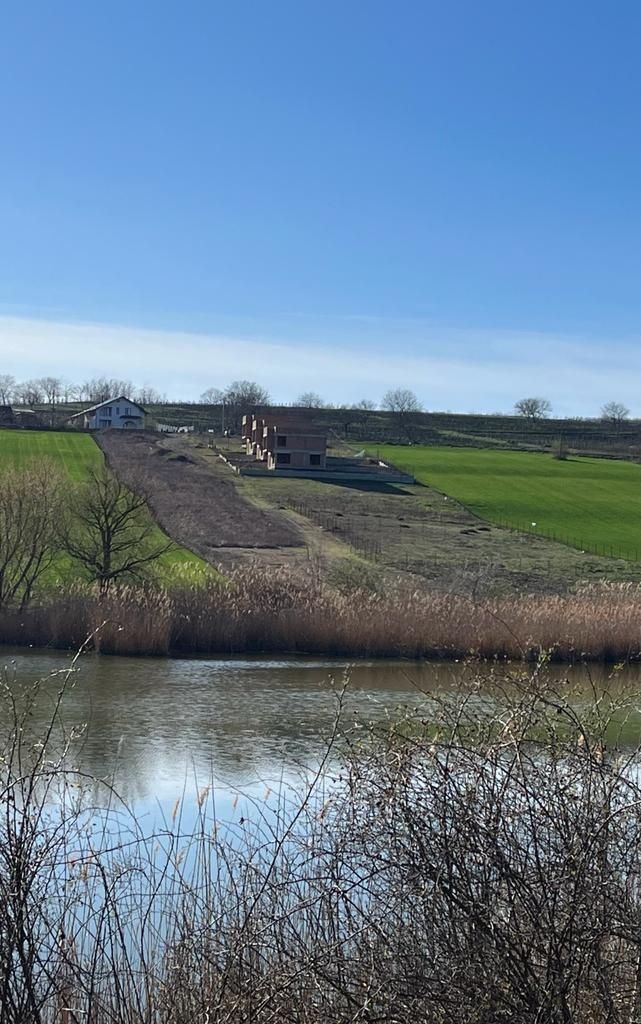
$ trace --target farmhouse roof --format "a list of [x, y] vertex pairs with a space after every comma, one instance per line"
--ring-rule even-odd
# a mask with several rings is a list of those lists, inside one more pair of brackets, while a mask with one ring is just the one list
[[82, 410], [68, 418], [73, 419], [96, 411], [115, 402], [121, 401], [126, 403], [139, 409], [142, 413], [147, 414], [147, 411], [139, 404], [122, 395], [117, 397], [111, 398], [92, 406]]

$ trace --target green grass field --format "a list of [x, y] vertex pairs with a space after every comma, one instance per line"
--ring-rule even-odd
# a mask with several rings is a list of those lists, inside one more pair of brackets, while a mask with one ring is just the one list
[[[8, 429], [0, 429], [0, 468], [10, 465], [27, 465], [34, 460], [48, 459], [52, 464], [60, 466], [74, 483], [80, 483], [85, 479], [89, 468], [98, 469], [104, 462], [103, 454], [90, 435], [81, 433], [45, 431], [23, 431]], [[180, 546], [176, 546], [161, 557], [158, 562], [159, 574], [164, 581], [168, 582], [177, 575], [184, 575], [191, 568], [197, 577], [202, 571], [211, 569], [197, 555]], [[62, 557], [56, 565], [56, 578], [68, 579], [72, 571], [69, 560]], [[156, 542], [168, 539], [160, 528], [156, 528], [157, 536], [153, 537]]]
[[25, 431], [2, 429], [0, 433], [0, 465], [4, 466], [9, 463], [20, 466], [38, 459], [47, 459], [63, 468], [72, 481], [81, 482], [89, 468], [99, 468], [103, 461], [102, 453], [91, 437], [87, 434], [33, 430]]
[[418, 481], [430, 485], [461, 502], [484, 519], [555, 539], [596, 553], [639, 560], [641, 556], [641, 467], [631, 463], [607, 459], [575, 458], [559, 461], [546, 454], [462, 448], [381, 446], [368, 445], [369, 450], [414, 475]]

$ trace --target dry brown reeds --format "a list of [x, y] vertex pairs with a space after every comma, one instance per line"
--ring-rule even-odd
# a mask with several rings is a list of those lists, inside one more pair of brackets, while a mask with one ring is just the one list
[[77, 585], [51, 595], [37, 607], [0, 611], [0, 638], [3, 643], [74, 648], [91, 632], [95, 649], [105, 654], [144, 655], [259, 653], [306, 653], [346, 657], [447, 658], [475, 657], [535, 660], [543, 652], [557, 661], [597, 660], [610, 661], [633, 660], [641, 658], [641, 587], [630, 584], [594, 585], [564, 596], [532, 595], [476, 600], [458, 595], [431, 593], [399, 584], [390, 586], [384, 593], [356, 590], [344, 594], [325, 586], [314, 576], [303, 577], [283, 569], [267, 571], [252, 567], [236, 570], [225, 578], [176, 585], [169, 589], [153, 587], [115, 587], [101, 595], [96, 588]]

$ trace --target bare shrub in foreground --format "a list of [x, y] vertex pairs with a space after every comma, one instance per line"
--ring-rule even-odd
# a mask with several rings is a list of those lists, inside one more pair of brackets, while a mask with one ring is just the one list
[[[423, 707], [383, 732], [339, 737], [339, 718], [320, 766], [303, 794], [291, 794], [223, 823], [209, 788], [199, 792], [196, 826], [185, 833], [178, 803], [171, 820], [148, 836], [109, 786], [94, 781], [91, 801], [78, 798], [81, 775], [69, 769], [63, 715], [66, 674], [22, 691], [3, 688], [3, 810], [0, 819], [0, 1019], [7, 1024], [73, 1024], [83, 1021], [130, 1024], [391, 1022], [564, 1024], [574, 1022], [629, 1024], [641, 1014], [641, 796], [638, 694], [594, 693], [590, 702], [549, 686], [540, 668], [529, 677], [499, 680], [493, 688], [457, 696], [427, 696]], [[44, 736], [30, 732], [30, 707], [48, 697], [52, 702], [51, 723]]]
[[640, 726], [637, 697], [595, 694], [593, 706], [576, 706], [571, 697], [551, 689], [537, 672], [528, 682], [445, 702], [432, 699], [416, 719], [354, 759], [349, 779], [351, 820], [345, 831], [345, 858], [361, 862], [368, 875], [363, 898], [368, 908], [367, 925], [376, 937], [373, 958], [383, 973], [381, 996], [391, 1006], [404, 1005], [406, 1019], [485, 1021], [633, 1021], [641, 1011], [641, 879], [639, 753], [637, 746]]

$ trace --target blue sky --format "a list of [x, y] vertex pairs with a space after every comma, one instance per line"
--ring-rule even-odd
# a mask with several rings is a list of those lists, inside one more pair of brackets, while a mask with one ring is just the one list
[[550, 397], [557, 412], [595, 415], [605, 399], [623, 399], [641, 416], [641, 71], [641, 6], [637, 1], [543, 0], [532, 5], [511, 0], [260, 2], [50, 2], [5, 0], [0, 15], [0, 370], [20, 377], [54, 373], [73, 379], [102, 372], [151, 384], [187, 398], [240, 376], [259, 380], [281, 401], [312, 387], [333, 401], [379, 397], [388, 385], [411, 385], [429, 409], [507, 411], [521, 394], [537, 391]]

